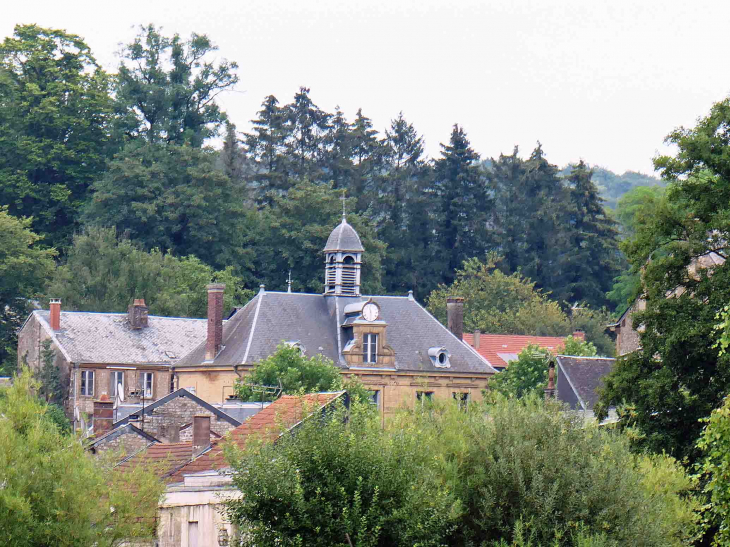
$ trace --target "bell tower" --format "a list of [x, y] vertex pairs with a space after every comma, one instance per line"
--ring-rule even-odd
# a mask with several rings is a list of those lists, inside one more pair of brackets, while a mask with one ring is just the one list
[[340, 296], [360, 296], [360, 282], [363, 247], [357, 233], [352, 226], [348, 224], [343, 213], [342, 221], [331, 233], [324, 248], [325, 258], [325, 295]]

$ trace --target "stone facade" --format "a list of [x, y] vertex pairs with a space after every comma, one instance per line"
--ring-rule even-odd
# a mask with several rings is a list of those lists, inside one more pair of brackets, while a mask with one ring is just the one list
[[618, 322], [613, 327], [616, 334], [616, 355], [621, 356], [635, 351], [641, 347], [640, 342], [640, 336], [641, 326], [635, 327], [633, 323], [633, 314], [638, 311], [644, 311], [646, 308], [646, 300], [639, 299], [622, 315]]
[[58, 368], [60, 372], [62, 384], [67, 391], [71, 380], [70, 376], [71, 365], [56, 345], [36, 315], [31, 314], [28, 320], [23, 327], [19, 335], [17, 352], [19, 367], [26, 363], [33, 372], [38, 372], [43, 366], [42, 356], [43, 350], [43, 342], [47, 340], [52, 340], [51, 349], [55, 352], [54, 363]]
[[128, 429], [120, 434], [108, 440], [104, 439], [90, 449], [93, 454], [102, 455], [110, 452], [116, 452], [120, 459], [133, 454], [146, 447], [151, 441]]
[[174, 399], [154, 409], [151, 414], [146, 414], [134, 422], [135, 426], [163, 442], [168, 443], [182, 442], [191, 439], [192, 427], [186, 427], [182, 434], [180, 429], [192, 423], [194, 416], [210, 416], [211, 439], [217, 438], [213, 433], [221, 437], [236, 426], [214, 414], [190, 399], [183, 397], [175, 397]]

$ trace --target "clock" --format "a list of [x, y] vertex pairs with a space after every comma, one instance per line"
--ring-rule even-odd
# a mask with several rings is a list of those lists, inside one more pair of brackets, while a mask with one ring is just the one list
[[362, 311], [362, 315], [365, 320], [371, 322], [377, 320], [379, 316], [379, 306], [371, 301], [366, 303], [363, 307]]

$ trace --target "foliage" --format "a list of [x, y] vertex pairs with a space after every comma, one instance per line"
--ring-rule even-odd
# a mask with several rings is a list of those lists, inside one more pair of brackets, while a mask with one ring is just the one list
[[67, 546], [117, 546], [129, 539], [150, 537], [153, 533], [157, 505], [164, 488], [154, 475], [140, 470], [127, 474], [106, 468], [88, 454], [77, 438], [62, 431], [47, 416], [48, 408], [31, 394], [37, 386], [26, 368], [16, 379], [13, 386], [0, 391], [4, 392], [0, 400], [0, 485], [0, 535], [8, 545], [23, 547], [50, 545]]
[[507, 275], [497, 269], [499, 259], [490, 254], [484, 263], [475, 257], [465, 261], [461, 270], [457, 270], [455, 281], [449, 286], [441, 285], [428, 297], [428, 309], [444, 324], [446, 319], [446, 299], [450, 296], [460, 296], [464, 298], [464, 331], [471, 332], [478, 329], [486, 333], [497, 333], [564, 336], [572, 332], [569, 321], [556, 302], [551, 301], [539, 290], [535, 288], [535, 283], [518, 273]]
[[56, 353], [52, 348], [52, 342], [49, 338], [42, 342], [41, 359], [42, 363], [37, 375], [37, 379], [39, 383], [38, 396], [47, 403], [54, 405], [62, 405], [64, 401], [64, 390], [62, 385], [60, 371], [55, 362]]
[[563, 348], [560, 350], [560, 354], [571, 356], [597, 356], [598, 353], [595, 345], [590, 342], [575, 337], [571, 335], [566, 338]]
[[730, 396], [727, 396], [721, 406], [714, 410], [709, 417], [702, 420], [706, 424], [697, 443], [703, 457], [699, 465], [700, 476], [705, 479], [704, 492], [708, 495], [710, 504], [708, 506], [710, 517], [704, 524], [707, 529], [718, 527], [714, 539], [714, 544], [720, 546], [730, 545], [730, 476], [727, 471], [730, 467]]
[[[436, 406], [414, 414], [403, 414], [390, 428], [395, 436], [401, 431], [416, 431], [424, 450], [437, 467], [442, 481], [460, 501], [463, 509], [455, 535], [449, 540], [448, 545], [480, 545], [501, 540], [514, 542], [517, 523], [521, 521], [525, 545], [530, 538], [534, 545], [615, 545], [658, 546], [681, 545], [693, 535], [694, 511], [699, 505], [690, 495], [693, 484], [676, 461], [669, 458], [633, 456], [626, 438], [607, 429], [585, 424], [583, 419], [564, 412], [560, 404], [544, 402], [539, 395], [519, 399], [498, 398], [487, 406], [470, 405], [468, 412], [459, 411], [456, 405]], [[579, 530], [583, 537], [580, 542], [574, 536]]]
[[278, 346], [276, 351], [267, 358], [256, 363], [251, 371], [243, 381], [238, 380], [235, 386], [235, 390], [238, 397], [245, 401], [273, 400], [275, 393], [262, 393], [251, 386], [268, 386], [282, 389], [282, 393], [289, 394], [334, 391], [342, 389], [342, 379], [339, 369], [328, 359], [319, 354], [309, 357], [305, 356], [299, 347], [282, 343]]
[[230, 267], [219, 272], [192, 256], [179, 258], [156, 250], [145, 252], [127, 238], [118, 236], [114, 228], [89, 228], [74, 237], [73, 246], [69, 249], [66, 264], [57, 268], [45, 292], [53, 298], [61, 298], [64, 308], [88, 311], [125, 312], [129, 304], [136, 298], [144, 298], [151, 314], [184, 317], [205, 317], [207, 308], [206, 285], [212, 282], [225, 283], [224, 313], [230, 312], [233, 307], [242, 305], [252, 297], [252, 292], [244, 289], [239, 278], [234, 275]]
[[135, 40], [122, 49], [122, 60], [116, 80], [116, 94], [121, 114], [118, 121], [119, 128], [127, 138], [136, 139], [142, 138], [149, 143], [166, 142], [180, 144], [187, 143], [199, 149], [207, 138], [216, 136], [225, 117], [215, 99], [221, 92], [233, 88], [238, 81], [235, 71], [238, 64], [223, 59], [218, 62], [208, 60], [218, 49], [207, 36], [194, 33], [186, 42], [176, 34], [169, 38], [162, 35], [154, 25], [141, 26]]
[[638, 186], [623, 195], [619, 200], [616, 209], [616, 217], [621, 226], [624, 236], [629, 238], [635, 236], [638, 228], [650, 220], [654, 209], [664, 197], [665, 193], [665, 188], [661, 186]]
[[490, 379], [488, 388], [489, 392], [498, 393], [508, 397], [521, 398], [534, 392], [539, 393], [545, 388], [548, 376], [548, 364], [551, 357], [550, 352], [532, 344], [524, 348], [519, 354], [517, 360], [511, 361], [506, 369]]
[[0, 206], [5, 205], [13, 216], [32, 218], [32, 229], [51, 245], [59, 246], [67, 244], [78, 225], [81, 207], [89, 196], [89, 187], [99, 172], [103, 172], [107, 160], [113, 150], [113, 143], [109, 134], [109, 125], [113, 112], [109, 77], [98, 65], [86, 43], [79, 36], [55, 29], [43, 28], [36, 25], [17, 25], [13, 35], [0, 43]]
[[15, 350], [17, 343], [16, 333], [29, 312], [30, 300], [38, 296], [48, 275], [53, 271], [55, 251], [40, 248], [39, 243], [40, 237], [30, 230], [31, 219], [19, 219], [9, 215], [7, 207], [0, 207], [0, 362], [2, 369], [11, 372], [17, 363], [17, 356]]
[[711, 344], [717, 314], [730, 300], [730, 269], [721, 260], [727, 256], [728, 235], [730, 228], [730, 166], [726, 128], [730, 119], [730, 99], [713, 106], [708, 116], [700, 120], [695, 128], [675, 130], [667, 139], [677, 147], [677, 155], [660, 157], [654, 162], [669, 182], [665, 198], [653, 208], [652, 214], [637, 230], [636, 236], [623, 245], [635, 273], [642, 272], [646, 310], [633, 316], [633, 324], [642, 325], [641, 350], [624, 357], [604, 381], [605, 387], [598, 410], [604, 413], [608, 406], [624, 401], [635, 407], [635, 423], [644, 435], [639, 445], [656, 452], [666, 451], [679, 458], [689, 457], [691, 463], [698, 455], [695, 444], [701, 432], [701, 418], [709, 416], [730, 390], [730, 360]]
[[213, 150], [166, 144], [140, 144], [128, 145], [110, 164], [108, 170], [94, 185], [94, 195], [85, 212], [85, 219], [88, 225], [114, 226], [148, 250], [155, 248], [178, 255], [193, 254], [208, 264], [218, 268], [235, 262], [240, 244], [244, 209], [235, 184], [215, 166], [216, 156]]
[[436, 546], [443, 544], [459, 513], [459, 504], [441, 483], [435, 472], [429, 453], [413, 430], [394, 435], [382, 430], [379, 416], [371, 411], [368, 405], [354, 405], [350, 411], [340, 408], [323, 417], [305, 420], [293, 434], [282, 436], [276, 444], [248, 442], [244, 453], [231, 456], [234, 472], [233, 481], [243, 496], [228, 503], [228, 517], [245, 531], [242, 545], [272, 546], [277, 545], [295, 546], [352, 547], [404, 545]]
[[[661, 187], [665, 183], [653, 176], [633, 171], [627, 171], [622, 174], [615, 173], [605, 168], [598, 166], [591, 166], [593, 173], [592, 180], [599, 190], [601, 196], [605, 201], [607, 207], [613, 210], [618, 210], [618, 203], [623, 196], [636, 188], [653, 187]], [[574, 166], [570, 165], [561, 170], [561, 174], [565, 176], [570, 174]]]

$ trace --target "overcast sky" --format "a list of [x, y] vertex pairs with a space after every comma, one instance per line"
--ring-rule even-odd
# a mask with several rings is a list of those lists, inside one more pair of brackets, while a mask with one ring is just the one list
[[527, 155], [539, 139], [550, 161], [562, 165], [582, 159], [617, 171], [634, 170], [651, 173], [653, 155], [666, 150], [661, 143], [668, 132], [680, 125], [690, 126], [715, 103], [730, 93], [727, 38], [730, 4], [727, 0], [448, 0], [320, 0], [298, 1], [268, 0], [127, 0], [122, 2], [102, 0], [5, 0], [0, 19], [0, 36], [10, 35], [15, 24], [33, 23], [67, 30], [85, 38], [99, 62], [112, 72], [119, 63], [115, 53], [136, 34], [135, 25], [151, 22], [164, 28], [165, 34], [207, 33], [220, 47], [219, 55], [240, 63], [238, 90], [228, 94], [220, 101], [240, 130], [246, 130], [265, 96], [275, 94], [284, 105], [301, 86], [308, 86], [315, 103], [329, 112], [339, 105], [351, 120], [359, 106], [381, 132], [400, 110], [425, 138], [428, 154], [438, 156], [440, 142], [447, 141], [454, 122], [463, 125], [474, 147], [484, 158], [510, 152], [515, 144]]

